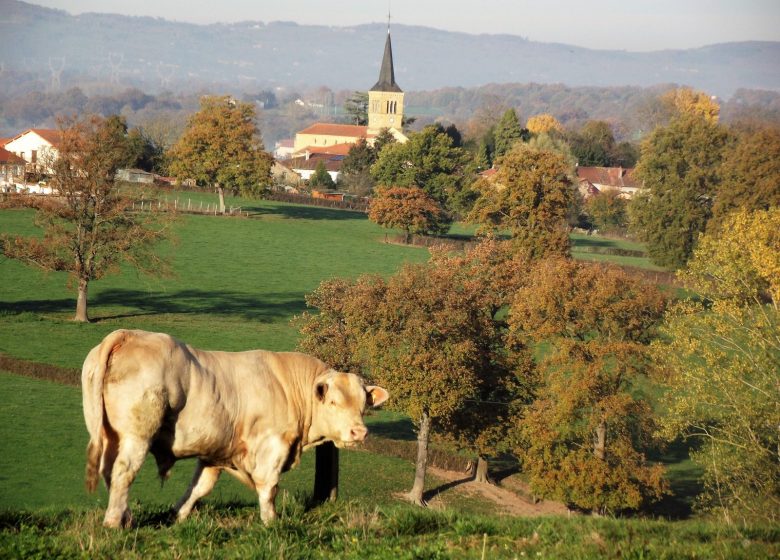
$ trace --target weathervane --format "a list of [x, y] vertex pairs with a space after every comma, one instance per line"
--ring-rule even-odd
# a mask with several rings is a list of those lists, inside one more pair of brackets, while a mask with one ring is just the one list
[[391, 17], [390, 0], [388, 0], [388, 16], [387, 31], [389, 35], [390, 33], [390, 25]]

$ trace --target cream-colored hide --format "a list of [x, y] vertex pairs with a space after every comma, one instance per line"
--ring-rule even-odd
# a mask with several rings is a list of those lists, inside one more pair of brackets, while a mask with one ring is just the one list
[[82, 370], [83, 411], [90, 438], [87, 450], [86, 487], [93, 491], [101, 474], [109, 490], [109, 504], [103, 523], [109, 527], [129, 526], [128, 491], [148, 452], [154, 455], [161, 478], [166, 476], [177, 459], [196, 457], [198, 461], [192, 483], [176, 508], [179, 520], [188, 516], [196, 501], [210, 492], [223, 469], [257, 491], [263, 520], [267, 523], [276, 517], [274, 502], [280, 474], [298, 464], [302, 450], [330, 440], [340, 447], [352, 446], [366, 439], [367, 430], [361, 417], [366, 407], [379, 405], [389, 397], [382, 387], [365, 386], [357, 376], [334, 371], [315, 358], [299, 353], [279, 353], [259, 350], [235, 353], [197, 350], [165, 334], [133, 330], [116, 330], [89, 352]]

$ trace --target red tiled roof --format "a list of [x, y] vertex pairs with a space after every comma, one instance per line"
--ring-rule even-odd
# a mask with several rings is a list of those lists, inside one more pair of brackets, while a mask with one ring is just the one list
[[299, 153], [308, 152], [312, 155], [318, 154], [335, 155], [341, 155], [346, 156], [349, 152], [349, 150], [356, 144], [348, 143], [344, 143], [340, 144], [336, 144], [329, 146], [308, 146], [299, 151]]
[[635, 176], [634, 172], [635, 168], [607, 167], [577, 167], [577, 175], [580, 180], [586, 180], [595, 185], [604, 185], [617, 188], [626, 187], [641, 187], [641, 183]]
[[14, 138], [0, 138], [0, 147], [2, 147], [13, 139]]
[[298, 134], [327, 135], [336, 136], [353, 137], [358, 138], [362, 137], [367, 138], [375, 135], [368, 135], [368, 127], [364, 126], [344, 124], [322, 123], [315, 123], [305, 129], [298, 132]]
[[57, 147], [61, 141], [61, 132], [56, 129], [28, 129], [6, 142], [8, 143], [21, 137], [31, 132], [36, 134], [53, 146]]
[[0, 148], [0, 164], [23, 165], [26, 163], [24, 159], [18, 156], [13, 153], [8, 151], [1, 147]]
[[314, 170], [320, 161], [324, 162], [326, 170], [331, 171], [339, 171], [343, 162], [343, 157], [339, 156], [333, 156], [325, 154], [315, 154], [307, 159], [304, 157], [297, 157], [287, 161], [287, 165], [294, 170]]
[[487, 179], [487, 178], [491, 177], [497, 173], [497, 168], [493, 167], [479, 173], [480, 176]]

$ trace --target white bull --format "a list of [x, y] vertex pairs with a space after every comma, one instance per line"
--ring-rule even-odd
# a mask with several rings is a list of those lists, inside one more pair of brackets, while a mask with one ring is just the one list
[[83, 409], [90, 440], [87, 449], [86, 486], [93, 492], [101, 474], [109, 490], [109, 502], [103, 523], [108, 527], [129, 526], [131, 518], [127, 503], [129, 488], [149, 451], [155, 457], [160, 476], [165, 478], [176, 460], [193, 457], [199, 458], [191, 485], [176, 507], [179, 520], [187, 517], [197, 500], [210, 493], [223, 469], [257, 491], [263, 521], [267, 523], [276, 517], [274, 502], [281, 473], [297, 465], [302, 451], [329, 440], [341, 448], [363, 442], [368, 432], [361, 418], [366, 406], [377, 406], [389, 398], [386, 389], [364, 385], [357, 375], [336, 372], [317, 359], [301, 353], [281, 353], [258, 350], [234, 353], [198, 350], [165, 334], [133, 330], [116, 330], [89, 352], [82, 370]]

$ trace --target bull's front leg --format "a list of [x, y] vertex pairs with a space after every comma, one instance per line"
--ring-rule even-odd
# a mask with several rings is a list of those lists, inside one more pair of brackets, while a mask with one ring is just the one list
[[252, 472], [252, 477], [258, 496], [262, 521], [267, 525], [277, 517], [275, 506], [275, 500], [282, 469], [290, 454], [290, 444], [284, 436], [273, 436], [262, 442], [255, 454], [255, 467]]
[[175, 507], [178, 521], [184, 520], [189, 515], [197, 501], [210, 493], [217, 481], [221, 472], [221, 468], [206, 465], [199, 459], [190, 485], [188, 489]]

